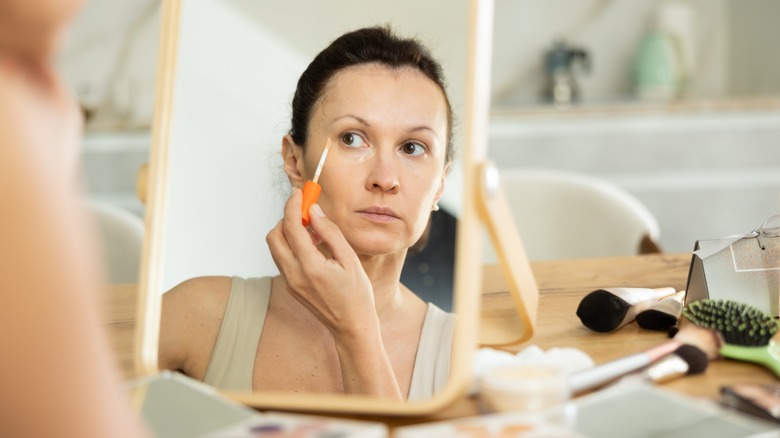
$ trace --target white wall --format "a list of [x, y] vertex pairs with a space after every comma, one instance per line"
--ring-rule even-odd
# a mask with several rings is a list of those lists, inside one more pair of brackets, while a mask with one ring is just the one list
[[777, 45], [780, 40], [780, 27], [776, 24], [780, 15], [780, 2], [773, 0], [744, 0], [737, 2], [730, 2], [728, 12], [731, 19], [731, 28], [733, 37], [729, 69], [733, 72], [732, 80], [730, 85], [732, 93], [746, 95], [752, 95], [770, 93], [777, 94], [780, 82], [780, 57]]
[[[281, 177], [280, 140], [284, 133], [288, 103], [298, 75], [306, 66], [306, 58], [283, 41], [231, 7], [214, 0], [188, 0], [182, 7], [178, 60], [168, 163], [168, 200], [165, 239], [163, 291], [188, 278], [205, 275], [231, 275], [250, 276], [275, 274], [275, 267], [265, 247], [264, 236], [279, 219], [284, 193], [277, 181]], [[203, 23], [209, 23], [209, 32], [204, 31]]]

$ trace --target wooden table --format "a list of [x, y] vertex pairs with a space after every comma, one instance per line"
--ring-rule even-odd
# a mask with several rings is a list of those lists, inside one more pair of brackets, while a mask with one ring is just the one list
[[[673, 287], [678, 290], [685, 289], [690, 259], [690, 254], [662, 254], [629, 257], [588, 259], [561, 261], [533, 262], [532, 266], [540, 292], [540, 300], [536, 334], [528, 343], [514, 347], [509, 351], [519, 351], [527, 345], [537, 345], [545, 350], [554, 347], [571, 347], [579, 349], [590, 355], [597, 364], [644, 350], [666, 340], [666, 334], [641, 329], [634, 322], [612, 333], [604, 334], [593, 332], [583, 326], [575, 314], [576, 307], [583, 296], [593, 290], [606, 287]], [[779, 380], [770, 372], [759, 365], [727, 360], [712, 361], [704, 374], [677, 379], [664, 384], [665, 387], [691, 395], [718, 398], [721, 385], [739, 382], [775, 382]], [[133, 377], [132, 348], [137, 290], [134, 285], [115, 285], [107, 288], [105, 313], [113, 345], [126, 378]], [[407, 418], [372, 418], [384, 421], [393, 426], [475, 415], [478, 411], [474, 400], [464, 398], [443, 411], [427, 417]], [[484, 300], [497, 300], [511, 306], [511, 299], [506, 291], [505, 283], [498, 266], [489, 266], [485, 268], [483, 283]]]

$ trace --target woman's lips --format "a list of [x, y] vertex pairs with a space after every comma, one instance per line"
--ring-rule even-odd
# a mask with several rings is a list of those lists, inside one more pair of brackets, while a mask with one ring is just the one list
[[384, 223], [399, 220], [398, 215], [391, 209], [384, 207], [372, 207], [359, 211], [358, 210], [358, 214], [367, 219], [376, 222], [380, 222]]

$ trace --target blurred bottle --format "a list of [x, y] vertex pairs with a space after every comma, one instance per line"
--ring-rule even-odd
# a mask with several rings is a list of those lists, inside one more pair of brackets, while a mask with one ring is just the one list
[[546, 101], [551, 102], [558, 106], [566, 106], [580, 99], [580, 89], [577, 80], [577, 64], [581, 65], [584, 71], [590, 70], [590, 62], [588, 54], [582, 49], [567, 46], [562, 40], [557, 40], [551, 49], [545, 53], [545, 85], [543, 91], [543, 96]]
[[688, 6], [679, 2], [664, 2], [659, 7], [651, 21], [650, 28], [641, 41], [633, 63], [632, 80], [634, 94], [639, 98], [663, 100], [684, 97], [690, 93], [693, 80], [694, 65], [692, 13]]

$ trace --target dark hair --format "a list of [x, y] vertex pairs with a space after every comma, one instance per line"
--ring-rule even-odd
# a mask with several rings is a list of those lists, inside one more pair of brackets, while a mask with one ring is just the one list
[[292, 104], [291, 128], [289, 133], [296, 144], [304, 147], [308, 134], [308, 127], [312, 114], [313, 106], [321, 96], [325, 87], [333, 76], [344, 68], [367, 63], [378, 63], [392, 68], [411, 67], [421, 72], [441, 88], [447, 108], [447, 140], [445, 162], [451, 161], [453, 157], [452, 136], [452, 109], [447, 95], [441, 66], [421, 43], [414, 39], [397, 37], [387, 25], [364, 28], [347, 33], [339, 37], [317, 55], [299, 78]]

